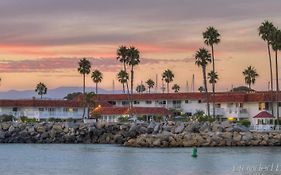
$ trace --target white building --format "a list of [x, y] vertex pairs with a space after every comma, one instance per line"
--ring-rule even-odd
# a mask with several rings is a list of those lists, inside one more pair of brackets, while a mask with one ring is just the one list
[[[209, 96], [210, 106], [210, 113], [212, 114], [213, 105], [212, 103], [214, 99], [215, 103], [215, 107], [216, 115], [224, 119], [234, 119], [238, 120], [246, 118], [252, 119], [256, 115], [260, 112], [265, 110], [271, 113], [272, 106], [271, 105], [271, 98], [275, 99], [275, 97], [271, 96], [270, 92], [253, 92], [249, 93], [243, 92], [219, 92], [213, 96], [210, 92]], [[172, 109], [176, 111], [190, 115], [194, 114], [197, 111], [204, 111], [206, 114], [206, 97], [204, 93], [156, 93], [152, 94], [134, 94], [133, 97], [134, 102], [134, 107], [163, 107], [167, 109]], [[110, 104], [115, 107], [124, 107], [129, 106], [129, 101], [127, 94], [99, 94], [99, 102], [106, 103]], [[274, 103], [274, 115], [275, 117], [277, 107], [276, 103]], [[281, 99], [281, 95], [279, 98]]]
[[82, 107], [80, 102], [75, 101], [59, 100], [44, 100], [31, 99], [27, 100], [0, 100], [0, 115], [12, 115], [17, 118], [24, 116], [30, 118], [42, 119], [55, 118], [68, 119], [66, 118], [80, 119], [82, 118], [83, 112], [83, 107]]

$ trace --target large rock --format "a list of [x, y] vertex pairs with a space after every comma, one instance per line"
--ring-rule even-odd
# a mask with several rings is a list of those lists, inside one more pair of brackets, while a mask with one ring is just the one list
[[180, 125], [178, 125], [175, 129], [175, 133], [177, 134], [182, 133], [185, 127], [184, 123], [180, 123]]
[[1, 125], [2, 130], [6, 131], [10, 128], [11, 124], [10, 122], [2, 122]]

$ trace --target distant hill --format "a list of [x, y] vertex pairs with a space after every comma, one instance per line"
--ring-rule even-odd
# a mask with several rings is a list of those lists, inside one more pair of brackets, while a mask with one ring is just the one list
[[[34, 97], [39, 98], [40, 98], [36, 93], [34, 90], [26, 90], [20, 91], [14, 90], [10, 90], [8, 91], [4, 91], [0, 92], [0, 99], [25, 99]], [[52, 89], [48, 89], [48, 91], [47, 95], [44, 95], [43, 98], [50, 98], [57, 99], [61, 99], [67, 95], [68, 94], [74, 92], [82, 92], [82, 87], [57, 87], [59, 88]], [[98, 93], [103, 94], [109, 94], [113, 93], [112, 91], [98, 88]], [[88, 92], [93, 91], [95, 90], [91, 87], [92, 88], [86, 88], [87, 93]], [[122, 93], [122, 91], [116, 90], [115, 92], [116, 94], [121, 93]]]

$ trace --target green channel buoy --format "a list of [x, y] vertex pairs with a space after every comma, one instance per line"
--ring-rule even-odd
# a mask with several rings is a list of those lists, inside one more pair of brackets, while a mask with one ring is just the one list
[[197, 148], [196, 147], [192, 149], [192, 157], [197, 157], [198, 156], [197, 153]]

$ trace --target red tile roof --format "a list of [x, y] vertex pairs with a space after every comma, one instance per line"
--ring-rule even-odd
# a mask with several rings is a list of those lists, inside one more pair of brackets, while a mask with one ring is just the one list
[[252, 118], [258, 118], [256, 119], [263, 118], [274, 118], [272, 114], [271, 114], [266, 111], [263, 111], [259, 113], [255, 116]]
[[130, 112], [130, 109], [126, 107], [98, 107], [93, 110], [93, 113], [98, 113], [102, 115], [127, 115], [131, 113], [131, 114], [140, 115], [171, 115], [172, 113], [168, 110], [166, 108], [158, 107], [134, 107]]
[[[217, 102], [269, 102], [271, 98], [271, 92], [253, 92], [249, 93], [243, 92], [217, 92], [214, 97], [213, 97], [212, 93], [209, 93], [210, 101], [211, 101], [215, 98], [216, 103]], [[206, 101], [206, 97], [204, 93], [195, 92], [195, 93], [164, 93], [142, 94], [134, 94], [133, 97], [134, 100], [199, 100]], [[100, 101], [124, 101], [128, 100], [128, 98], [127, 94], [99, 94], [98, 97]], [[273, 94], [272, 96], [273, 100], [275, 98], [275, 94]], [[279, 95], [279, 99], [281, 100], [281, 92]]]
[[43, 100], [33, 99], [29, 99], [27, 100], [0, 100], [0, 107], [79, 107], [83, 105], [81, 103], [76, 101], [62, 100]]

